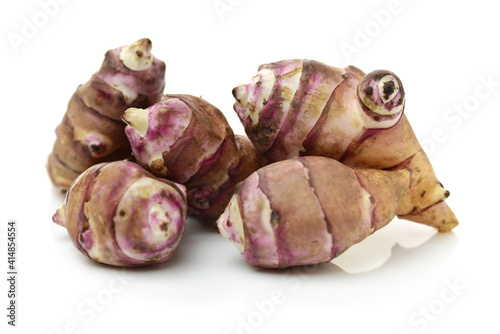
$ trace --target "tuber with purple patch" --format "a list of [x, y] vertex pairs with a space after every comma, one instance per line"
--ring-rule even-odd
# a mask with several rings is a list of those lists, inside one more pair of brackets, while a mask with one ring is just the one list
[[253, 265], [271, 268], [282, 268], [328, 262], [388, 223], [393, 219], [404, 195], [417, 181], [420, 171], [406, 167], [398, 171], [385, 171], [373, 169], [352, 169], [332, 159], [321, 157], [302, 157], [274, 163], [262, 168], [237, 185], [235, 193], [227, 207], [217, 222], [220, 234], [232, 241], [247, 262]]
[[404, 113], [405, 93], [401, 80], [392, 72], [379, 70], [366, 74], [356, 67], [337, 68], [312, 60], [295, 59], [260, 65], [258, 74], [247, 84], [240, 85], [232, 90], [236, 101], [234, 108], [245, 128], [247, 135], [257, 149], [272, 162], [303, 156], [323, 156], [337, 160], [351, 167], [396, 170], [408, 167], [421, 169], [419, 182], [406, 193], [397, 212], [398, 217], [433, 226], [442, 232], [449, 231], [458, 225], [458, 220], [445, 201], [450, 194], [437, 179], [429, 160], [418, 141]]
[[93, 75], [87, 83], [79, 86], [69, 102], [66, 113], [56, 130], [57, 137], [52, 152], [49, 156], [47, 164], [47, 169], [52, 182], [61, 190], [66, 191], [77, 176], [91, 166], [97, 163], [124, 159], [130, 155], [131, 149], [124, 132], [125, 125], [121, 119], [122, 113], [130, 107], [147, 107], [155, 102], [161, 96], [164, 87], [165, 63], [151, 55], [152, 42], [148, 39], [141, 39], [129, 45], [110, 50], [106, 53], [105, 58], [99, 71]]
[[203, 99], [194, 96], [178, 94], [180, 95], [165, 95], [155, 104], [146, 109], [130, 108], [123, 115], [123, 119], [127, 124], [125, 132], [130, 142], [133, 153], [140, 165], [158, 177], [165, 178], [185, 185], [187, 189], [187, 197], [189, 208], [192, 214], [204, 219], [213, 219], [220, 216], [232, 195], [236, 184], [267, 163], [266, 159], [258, 153], [248, 139], [243, 136], [235, 136], [226, 119], [220, 110]]
[[67, 192], [65, 200], [53, 217], [54, 222], [66, 228], [74, 244], [81, 253], [98, 262], [114, 266], [133, 267], [165, 262], [170, 258], [177, 247], [183, 235], [187, 213], [186, 194], [185, 187], [170, 181], [155, 177], [135, 163], [123, 161], [94, 165], [78, 176]]

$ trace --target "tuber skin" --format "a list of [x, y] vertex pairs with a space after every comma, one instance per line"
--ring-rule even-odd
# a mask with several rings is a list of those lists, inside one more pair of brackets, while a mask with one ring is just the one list
[[185, 187], [170, 181], [155, 177], [136, 164], [128, 161], [118, 161], [109, 163], [103, 163], [92, 166], [79, 176], [71, 186], [61, 207], [52, 218], [54, 222], [66, 228], [72, 241], [79, 251], [94, 261], [114, 266], [133, 267], [165, 262], [170, 258], [177, 247], [183, 235], [187, 213], [186, 194]]
[[[400, 202], [406, 192], [418, 178], [419, 170], [407, 168], [396, 171], [385, 171], [373, 169], [361, 169], [355, 170], [329, 158], [309, 156], [277, 162], [262, 168], [237, 185], [235, 193], [224, 213], [217, 222], [220, 234], [233, 242], [246, 261], [253, 265], [270, 268], [282, 268], [328, 262], [388, 223], [393, 219]], [[286, 183], [282, 176], [286, 174]]]
[[158, 177], [165, 178], [183, 184], [187, 187], [187, 197], [190, 213], [202, 219], [214, 220], [220, 216], [232, 196], [236, 183], [243, 180], [257, 169], [267, 164], [267, 160], [257, 152], [249, 140], [243, 136], [235, 136], [226, 119], [220, 110], [203, 99], [189, 95], [164, 95], [157, 103], [146, 109], [130, 108], [123, 115], [123, 119], [126, 124], [125, 132], [130, 142], [134, 156], [143, 167]]
[[79, 86], [69, 102], [66, 114], [56, 130], [57, 137], [52, 152], [48, 158], [47, 169], [52, 182], [63, 191], [66, 191], [77, 176], [91, 166], [97, 163], [124, 159], [131, 154], [130, 146], [124, 132], [125, 125], [121, 119], [122, 113], [130, 107], [146, 107], [157, 101], [164, 89], [165, 63], [151, 55], [152, 42], [148, 39], [141, 39], [127, 46], [120, 47], [107, 52], [100, 70], [92, 76], [88, 82]]
[[399, 170], [407, 167], [421, 169], [421, 174], [418, 183], [405, 195], [397, 212], [398, 217], [432, 226], [443, 232], [451, 230], [458, 225], [458, 220], [445, 201], [450, 194], [437, 179], [429, 160], [418, 141], [404, 113], [405, 93], [401, 80], [392, 72], [381, 70], [374, 71], [366, 75], [356, 67], [337, 68], [312, 60], [296, 59], [261, 65], [258, 73], [249, 84], [236, 86], [232, 91], [236, 101], [234, 108], [245, 128], [247, 134], [254, 145], [266, 158], [273, 162], [301, 156], [322, 156], [334, 159], [354, 168], [369, 168], [389, 170]]

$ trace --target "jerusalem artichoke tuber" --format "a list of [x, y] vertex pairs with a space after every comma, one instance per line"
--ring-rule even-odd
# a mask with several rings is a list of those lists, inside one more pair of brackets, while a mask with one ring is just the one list
[[135, 163], [124, 161], [96, 164], [88, 169], [78, 177], [68, 190], [65, 201], [52, 219], [58, 224], [65, 226], [74, 244], [83, 254], [96, 261], [110, 265], [132, 267], [164, 262], [168, 260], [180, 242], [184, 229], [187, 211], [185, 186], [154, 177]]
[[163, 92], [164, 85], [165, 63], [151, 55], [152, 42], [148, 39], [142, 39], [130, 45], [117, 48], [106, 53], [104, 61], [99, 71], [93, 75], [89, 81], [83, 85], [79, 86], [69, 102], [67, 111], [61, 123], [56, 130], [57, 138], [54, 145], [53, 151], [49, 156], [47, 166], [50, 177], [54, 184], [62, 190], [67, 190], [73, 181], [78, 175], [89, 167], [100, 162], [125, 159], [130, 153], [130, 146], [124, 132], [125, 125], [121, 119], [122, 114], [128, 107], [147, 107], [155, 102]]
[[187, 187], [187, 195], [190, 212], [202, 218], [217, 218], [223, 211], [232, 195], [236, 183], [242, 180], [266, 163], [265, 159], [255, 150], [247, 138], [242, 136], [235, 137], [226, 119], [219, 109], [200, 98], [188, 95], [165, 95], [160, 101], [147, 109], [131, 108], [125, 111], [122, 119], [128, 124], [124, 131], [129, 138], [134, 156], [142, 166], [157, 176], [183, 184]]
[[[248, 263], [264, 267], [277, 268], [326, 262], [341, 254], [348, 248], [389, 223], [394, 217], [403, 195], [418, 177], [419, 171], [407, 168], [397, 171], [387, 171], [368, 169], [354, 170], [332, 159], [321, 157], [304, 157], [274, 163], [258, 170], [236, 186], [236, 191], [224, 213], [217, 222], [220, 233], [232, 241]], [[282, 175], [286, 175], [285, 182]]]
[[272, 162], [295, 157], [312, 155], [332, 158], [352, 167], [397, 170], [408, 166], [421, 168], [421, 174], [418, 183], [405, 195], [397, 212], [398, 217], [430, 225], [441, 231], [452, 230], [459, 222], [444, 200], [450, 195], [438, 180], [403, 111], [405, 103], [405, 93], [401, 80], [392, 72], [379, 70], [366, 74], [351, 65], [344, 69], [332, 67], [313, 60], [287, 60], [259, 66], [259, 72], [248, 85], [240, 85], [232, 90], [236, 101], [234, 107], [251, 141], [258, 150]]

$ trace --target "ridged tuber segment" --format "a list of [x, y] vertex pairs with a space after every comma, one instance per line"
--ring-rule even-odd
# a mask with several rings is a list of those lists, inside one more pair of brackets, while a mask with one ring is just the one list
[[212, 219], [220, 216], [233, 193], [236, 183], [243, 180], [250, 174], [267, 163], [266, 159], [260, 155], [246, 137], [235, 136], [222, 112], [214, 106], [202, 99], [189, 95], [165, 95], [157, 103], [146, 109], [130, 108], [123, 115], [123, 119], [127, 125], [125, 132], [130, 142], [134, 156], [141, 165], [155, 175], [183, 184], [187, 187], [188, 201], [190, 212], [202, 218]]
[[401, 81], [394, 73], [383, 70], [374, 71], [366, 75], [356, 67], [337, 68], [311, 60], [296, 59], [261, 65], [258, 73], [248, 84], [235, 87], [232, 92], [236, 100], [234, 108], [254, 146], [272, 162], [302, 156], [322, 156], [332, 158], [352, 167], [383, 169], [420, 168], [421, 174], [418, 183], [406, 194], [397, 213], [399, 217], [432, 226], [443, 232], [451, 230], [458, 225], [458, 220], [444, 201], [449, 195], [437, 178], [429, 161], [404, 114], [405, 94]]
[[386, 171], [365, 169], [354, 170], [334, 160], [321, 157], [304, 157], [274, 163], [259, 170], [237, 185], [235, 193], [224, 213], [217, 222], [221, 235], [230, 238], [248, 263], [268, 268], [284, 268], [292, 266], [316, 264], [329, 261], [387, 224], [393, 219], [401, 200], [418, 176], [419, 171], [407, 169], [396, 171]]
[[182, 238], [187, 213], [186, 194], [185, 187], [170, 181], [156, 178], [135, 163], [123, 161], [93, 165], [78, 177], [67, 192], [65, 201], [53, 217], [54, 222], [66, 227], [73, 243], [83, 254], [98, 262], [114, 266], [133, 267], [165, 262], [170, 258]]
[[53, 151], [49, 156], [47, 164], [48, 173], [53, 183], [62, 190], [67, 190], [75, 178], [89, 167], [97, 163], [124, 159], [131, 154], [130, 146], [124, 132], [125, 125], [121, 119], [123, 112], [130, 107], [145, 108], [156, 102], [163, 92], [164, 85], [165, 63], [151, 55], [152, 42], [148, 39], [142, 39], [127, 46], [120, 47], [107, 52], [100, 70], [92, 76], [88, 82], [79, 86], [69, 102], [66, 113], [61, 123], [56, 130], [57, 138], [54, 145]]

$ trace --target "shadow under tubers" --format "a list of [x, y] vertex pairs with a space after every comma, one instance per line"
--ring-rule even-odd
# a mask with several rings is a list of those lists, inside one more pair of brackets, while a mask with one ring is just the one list
[[[281, 270], [251, 266], [254, 271], [269, 275], [280, 275], [294, 273], [301, 275], [307, 274], [317, 283], [321, 283], [323, 279], [329, 280], [324, 284], [331, 284], [331, 279], [339, 279], [346, 278], [344, 282], [349, 282], [373, 293], [373, 287], [364, 285], [358, 285], [358, 279], [364, 282], [368, 275], [374, 280], [378, 277], [386, 277], [390, 276], [395, 278], [386, 282], [388, 286], [393, 285], [394, 279], [407, 281], [407, 285], [423, 276], [431, 276], [439, 270], [452, 254], [458, 243], [458, 239], [455, 233], [435, 233], [419, 244], [411, 247], [405, 247], [401, 245], [398, 236], [391, 233], [384, 241], [379, 239], [377, 247], [366, 245], [362, 242], [356, 245], [364, 256], [351, 257], [348, 250], [338, 258], [326, 263], [304, 266], [299, 266]], [[343, 266], [335, 263], [343, 256], [348, 257], [350, 263]], [[370, 252], [370, 256], [366, 257]]]

